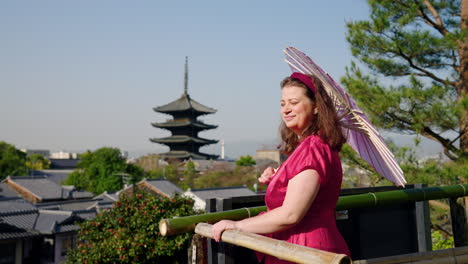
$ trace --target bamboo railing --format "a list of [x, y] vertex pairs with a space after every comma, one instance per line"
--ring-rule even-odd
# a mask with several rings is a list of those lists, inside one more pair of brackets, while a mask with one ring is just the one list
[[353, 261], [353, 264], [419, 264], [455, 264], [468, 263], [468, 247], [460, 247], [458, 248], [453, 248], [442, 250], [426, 252], [407, 254], [385, 257], [363, 260]]
[[198, 223], [213, 223], [224, 219], [235, 220], [241, 220], [253, 216], [257, 215], [261, 212], [266, 210], [266, 206], [261, 206], [257, 207], [245, 208], [234, 210], [196, 215], [184, 217], [175, 218], [171, 219], [164, 219], [160, 220], [159, 225], [159, 230], [162, 236], [174, 235], [186, 232], [192, 232], [195, 228]]
[[[468, 184], [459, 184], [459, 185], [436, 187], [408, 189], [370, 193], [345, 196], [341, 196], [338, 201], [336, 208], [338, 210], [383, 206], [401, 204], [411, 202], [449, 198], [454, 198], [467, 196], [468, 192]], [[258, 206], [260, 207], [245, 208], [220, 212], [168, 219], [162, 219], [159, 223], [159, 227], [161, 235], [165, 236], [178, 234], [186, 232], [192, 232], [197, 224], [202, 222], [209, 223], [214, 223], [223, 219], [238, 220], [257, 215], [261, 212], [266, 211], [266, 206]]]
[[[311, 264], [351, 264], [351, 259], [347, 256], [343, 254], [338, 254], [307, 247], [294, 244], [284, 241], [278, 240], [263, 236], [238, 230], [227, 230], [222, 233], [222, 241], [247, 248], [273, 256], [283, 260], [291, 261], [296, 263]], [[211, 224], [200, 223], [196, 225], [195, 232], [205, 237], [211, 238]]]

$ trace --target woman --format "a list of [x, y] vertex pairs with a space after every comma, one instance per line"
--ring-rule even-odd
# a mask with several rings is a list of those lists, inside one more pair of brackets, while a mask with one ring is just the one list
[[[282, 91], [281, 106], [282, 123], [280, 130], [282, 141], [280, 147], [281, 151], [290, 156], [276, 171], [271, 168], [267, 168], [258, 180], [268, 185], [265, 200], [268, 209], [266, 213], [239, 221], [223, 220], [212, 226], [212, 236], [216, 241], [220, 241], [222, 231], [229, 229], [235, 229], [260, 234], [267, 234], [271, 237], [297, 244], [332, 252], [350, 255], [347, 245], [336, 227], [335, 210], [340, 191], [342, 179], [342, 172], [340, 159], [338, 153], [346, 139], [342, 133], [333, 104], [319, 80], [315, 77], [299, 73], [294, 73], [289, 77], [285, 78], [281, 84]], [[266, 264], [273, 263], [289, 263], [264, 254]]]

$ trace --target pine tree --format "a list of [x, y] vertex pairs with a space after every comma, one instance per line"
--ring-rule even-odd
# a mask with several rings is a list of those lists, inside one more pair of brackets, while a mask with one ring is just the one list
[[[348, 23], [347, 41], [351, 44], [352, 54], [359, 60], [360, 64], [352, 62], [342, 82], [364, 110], [369, 114], [374, 124], [383, 128], [405, 133], [422, 135], [441, 144], [445, 154], [454, 161], [468, 156], [468, 44], [466, 40], [468, 32], [468, 0], [413, 0], [409, 1], [397, 0], [392, 1], [378, 0], [369, 0], [370, 16], [369, 21], [356, 21]], [[361, 70], [362, 65], [368, 69], [368, 74]]]

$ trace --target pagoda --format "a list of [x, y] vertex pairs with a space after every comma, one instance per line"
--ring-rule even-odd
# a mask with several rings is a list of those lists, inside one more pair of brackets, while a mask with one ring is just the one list
[[180, 98], [165, 105], [153, 108], [154, 111], [161, 113], [172, 115], [173, 119], [160, 123], [152, 123], [153, 127], [170, 130], [172, 136], [161, 138], [151, 138], [150, 142], [167, 145], [171, 151], [160, 154], [162, 158], [169, 159], [215, 159], [219, 156], [202, 153], [198, 150], [203, 146], [217, 143], [217, 140], [212, 140], [199, 137], [198, 133], [205, 130], [218, 128], [217, 126], [206, 124], [196, 119], [200, 116], [215, 113], [217, 110], [203, 105], [192, 99], [188, 93], [188, 60], [186, 56], [185, 67], [184, 92]]

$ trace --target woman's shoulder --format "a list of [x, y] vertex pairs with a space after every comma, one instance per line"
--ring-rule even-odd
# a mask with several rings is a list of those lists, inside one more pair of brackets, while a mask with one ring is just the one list
[[310, 156], [312, 153], [312, 156], [319, 154], [321, 155], [329, 153], [332, 151], [329, 145], [319, 136], [314, 134], [306, 137], [295, 150], [292, 156], [298, 156], [304, 159], [303, 155]]
[[326, 173], [327, 167], [333, 155], [332, 151], [329, 145], [322, 140], [319, 135], [310, 135], [304, 139], [289, 158], [288, 158], [286, 167], [290, 167], [291, 175], [297, 175], [298, 173], [307, 169], [311, 169], [317, 171], [322, 178]]
[[304, 145], [304, 147], [314, 147], [325, 148], [329, 149], [330, 147], [328, 143], [322, 139], [319, 135], [315, 134], [312, 134], [305, 138], [301, 145]]

